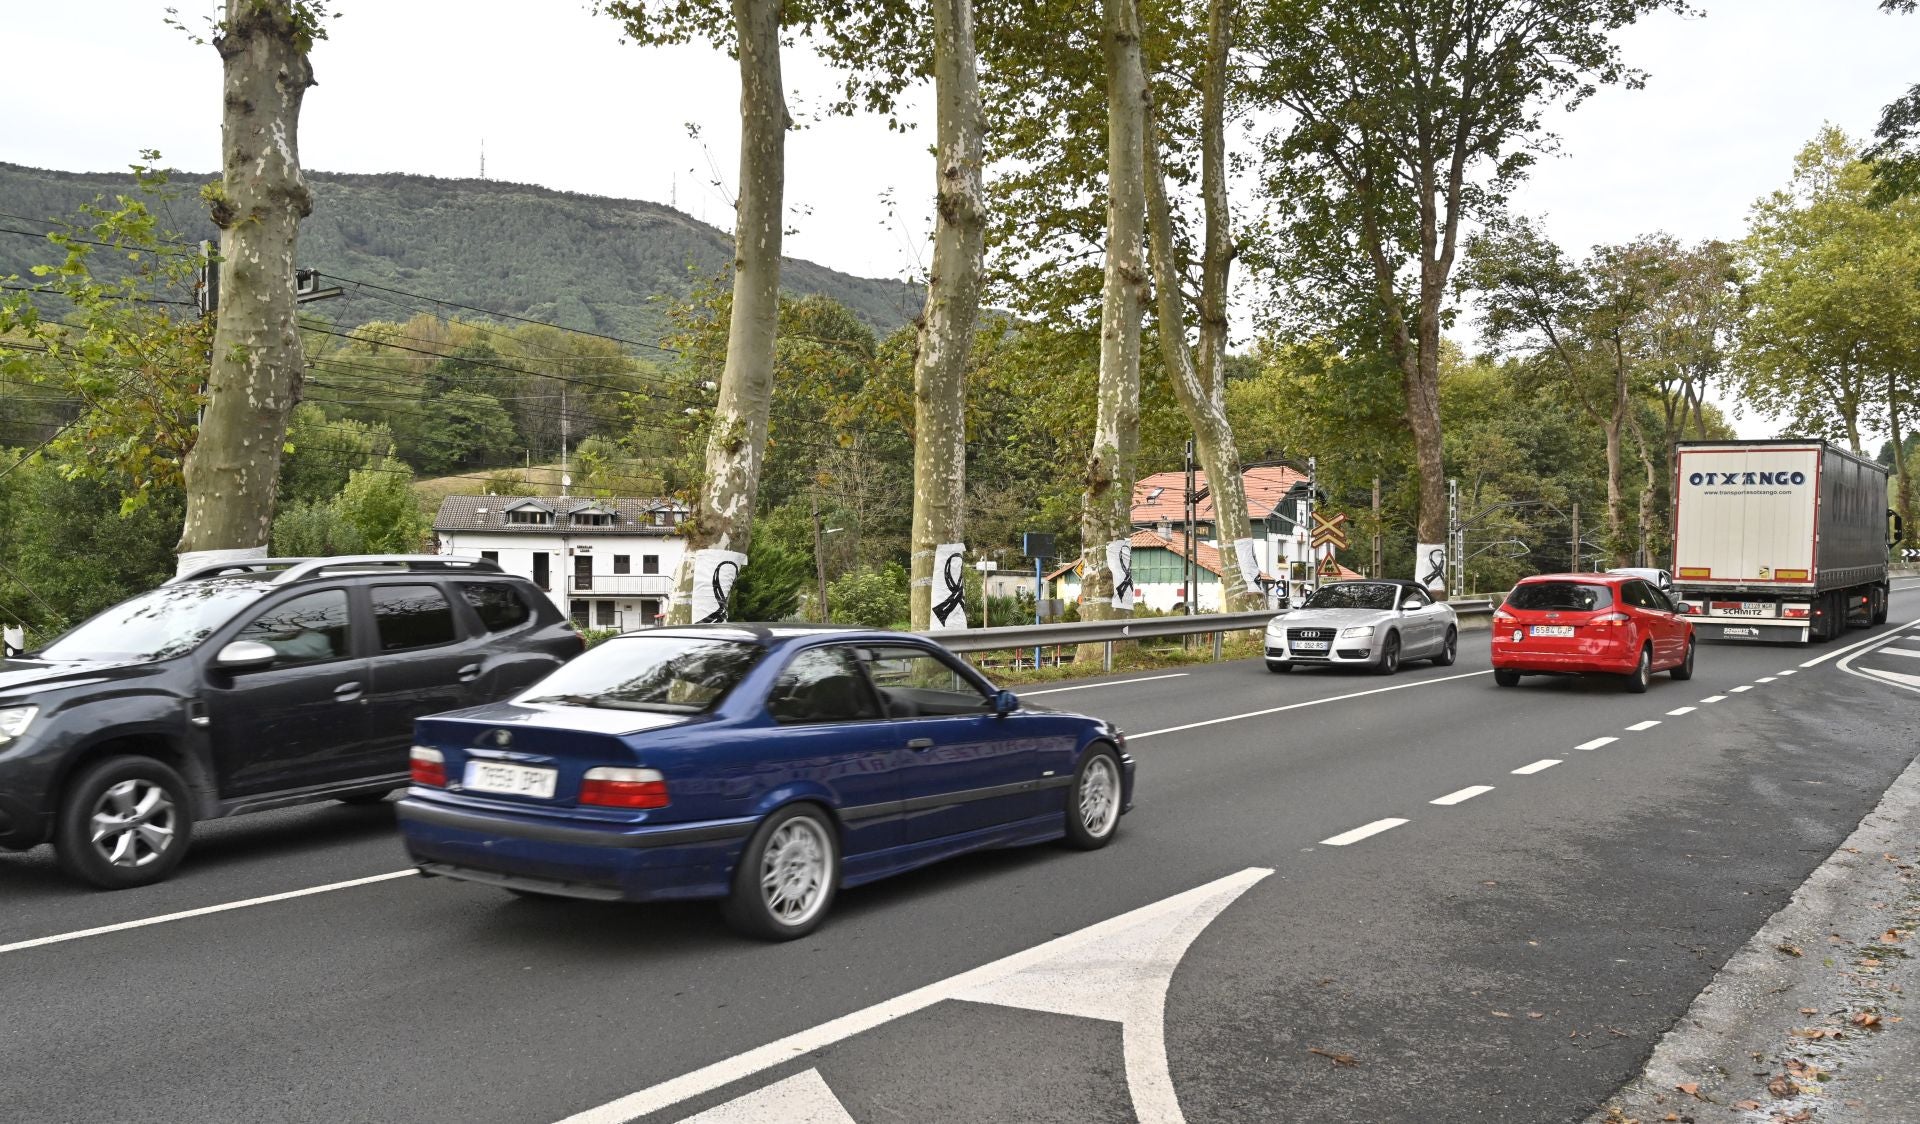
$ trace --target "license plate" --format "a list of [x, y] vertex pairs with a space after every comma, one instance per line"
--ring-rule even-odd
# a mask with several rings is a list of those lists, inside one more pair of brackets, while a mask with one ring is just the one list
[[1313, 641], [1303, 640], [1293, 642], [1291, 646], [1296, 650], [1305, 651], [1324, 651], [1329, 649], [1331, 643], [1327, 641]]
[[1772, 603], [1764, 602], [1712, 602], [1710, 608], [1713, 615], [1744, 617], [1770, 617], [1774, 615], [1774, 607]]
[[1570, 625], [1534, 625], [1529, 627], [1529, 634], [1536, 637], [1572, 637], [1575, 629]]
[[464, 785], [471, 791], [551, 799], [556, 787], [556, 770], [495, 762], [469, 761], [466, 768]]

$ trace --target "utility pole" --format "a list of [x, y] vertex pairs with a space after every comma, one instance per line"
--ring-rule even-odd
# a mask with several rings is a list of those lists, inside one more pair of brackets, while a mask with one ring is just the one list
[[1452, 568], [1451, 596], [1455, 598], [1462, 596], [1464, 561], [1464, 531], [1461, 525], [1458, 512], [1458, 478], [1448, 478], [1448, 552], [1451, 556]]
[[[1307, 459], [1307, 488], [1304, 511], [1305, 519], [1301, 522], [1310, 529], [1313, 525], [1312, 517], [1316, 506], [1317, 496], [1317, 458], [1310, 455]], [[1308, 593], [1318, 592], [1319, 560], [1310, 544], [1308, 550]]]
[[568, 445], [570, 433], [566, 391], [563, 385], [561, 393], [562, 408], [560, 417], [561, 431], [561, 463], [560, 496], [568, 497], [571, 484], [568, 466]]
[[1375, 531], [1372, 537], [1372, 551], [1370, 576], [1377, 579], [1384, 576], [1383, 551], [1383, 536], [1380, 531], [1381, 493], [1380, 477], [1375, 476], [1372, 483], [1372, 511]]
[[1580, 573], [1580, 508], [1578, 502], [1573, 502], [1572, 507], [1572, 516], [1571, 563], [1570, 572]]
[[1190, 438], [1185, 445], [1184, 534], [1182, 594], [1186, 615], [1194, 615], [1197, 592], [1194, 587], [1197, 578], [1196, 553], [1197, 494], [1195, 441]]
[[811, 498], [811, 507], [814, 537], [820, 622], [826, 623], [831, 619], [828, 600], [828, 589], [824, 559], [822, 526], [818, 506], [817, 492]]

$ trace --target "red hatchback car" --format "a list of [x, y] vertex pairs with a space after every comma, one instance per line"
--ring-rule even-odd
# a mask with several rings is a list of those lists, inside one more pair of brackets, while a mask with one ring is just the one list
[[1679, 606], [1653, 584], [1631, 575], [1588, 573], [1534, 576], [1520, 581], [1493, 616], [1492, 659], [1496, 684], [1515, 687], [1524, 674], [1607, 674], [1623, 676], [1629, 692], [1646, 692], [1653, 672], [1668, 670], [1676, 681], [1692, 678], [1695, 651], [1693, 626]]

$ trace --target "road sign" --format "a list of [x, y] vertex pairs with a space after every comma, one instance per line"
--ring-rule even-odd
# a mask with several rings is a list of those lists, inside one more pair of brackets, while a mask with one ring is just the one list
[[1324, 578], [1337, 578], [1339, 574], [1339, 565], [1332, 554], [1328, 553], [1323, 559], [1320, 569], [1320, 576]]
[[1317, 510], [1311, 513], [1313, 521], [1312, 544], [1317, 547], [1330, 544], [1338, 548], [1346, 548], [1349, 544], [1347, 535], [1341, 526], [1347, 522], [1347, 516], [1343, 514], [1336, 515], [1330, 519]]

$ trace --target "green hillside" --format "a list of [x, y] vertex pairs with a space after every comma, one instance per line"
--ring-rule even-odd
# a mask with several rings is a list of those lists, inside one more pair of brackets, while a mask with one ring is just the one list
[[[530, 185], [397, 174], [344, 175], [309, 172], [316, 207], [301, 229], [300, 265], [319, 271], [483, 308], [643, 341], [657, 340], [666, 324], [666, 304], [686, 294], [693, 283], [718, 275], [731, 260], [731, 235], [659, 204], [567, 193]], [[50, 171], [0, 162], [0, 213], [34, 219], [71, 215], [80, 203], [132, 187], [128, 174]], [[857, 277], [789, 258], [782, 287], [796, 295], [822, 293], [842, 302], [882, 334], [909, 321], [923, 300], [917, 287], [897, 281]], [[388, 301], [355, 295], [311, 307], [343, 325], [403, 318], [420, 303], [386, 293]], [[213, 238], [214, 232], [194, 193], [211, 175], [176, 171], [172, 178], [181, 195], [165, 208], [166, 225], [190, 238]], [[0, 235], [0, 275], [19, 273], [48, 258], [46, 245], [18, 235]], [[42, 229], [16, 218], [0, 217], [0, 227]]]

